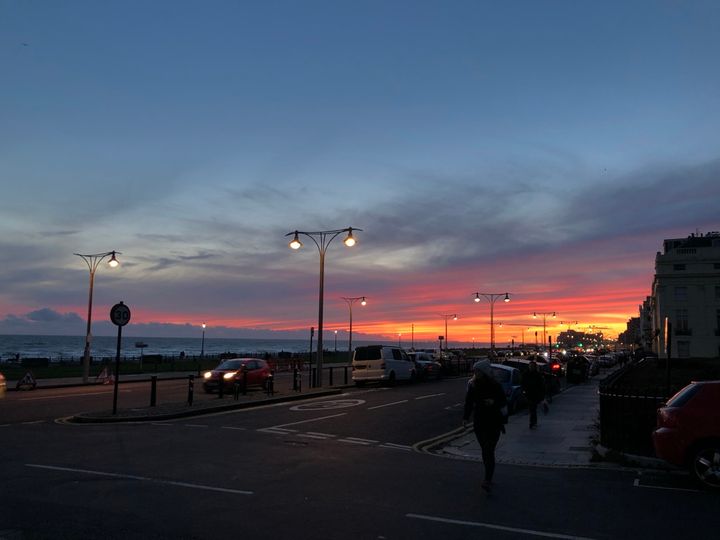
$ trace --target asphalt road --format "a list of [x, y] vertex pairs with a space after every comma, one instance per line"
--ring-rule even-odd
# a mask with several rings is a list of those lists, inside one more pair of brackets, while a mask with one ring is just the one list
[[720, 496], [689, 489], [683, 477], [657, 472], [609, 469], [550, 469], [499, 465], [496, 475], [497, 487], [489, 497], [480, 491], [481, 463], [443, 458], [418, 451], [417, 444], [459, 426], [465, 381], [458, 379], [413, 385], [348, 391], [343, 395], [171, 421], [135, 424], [69, 425], [51, 422], [3, 424], [0, 428], [0, 538], [273, 538], [343, 539], [588, 538], [675, 538], [679, 536], [714, 537], [720, 523]]

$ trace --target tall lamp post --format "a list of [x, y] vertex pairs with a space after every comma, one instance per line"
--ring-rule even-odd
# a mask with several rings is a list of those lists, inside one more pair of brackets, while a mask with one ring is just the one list
[[353, 304], [359, 301], [361, 306], [365, 306], [367, 303], [365, 296], [359, 297], [340, 297], [347, 303], [349, 310], [349, 329], [348, 352], [348, 361], [352, 361], [352, 333], [353, 321], [352, 308]]
[[105, 259], [109, 257], [108, 265], [113, 268], [119, 265], [116, 255], [122, 253], [115, 251], [95, 254], [86, 254], [74, 253], [74, 255], [81, 257], [87, 265], [90, 273], [89, 280], [89, 291], [88, 310], [85, 343], [83, 357], [83, 383], [87, 383], [89, 378], [90, 356], [91, 338], [92, 340], [91, 327], [93, 295], [95, 273], [101, 262]]
[[201, 349], [200, 358], [198, 362], [198, 366], [197, 373], [198, 377], [200, 376], [201, 372], [201, 364], [204, 359], [204, 347], [205, 335], [206, 323], [202, 323], [202, 328]]
[[545, 344], [546, 342], [546, 320], [547, 316], [551, 315], [553, 317], [551, 318], [556, 318], [556, 312], [534, 312], [532, 317], [536, 319], [539, 314], [543, 317], [543, 342], [541, 343]]
[[495, 347], [494, 313], [494, 305], [497, 300], [501, 298], [507, 303], [510, 302], [509, 292], [501, 293], [488, 293], [476, 292], [474, 300], [478, 304], [481, 300], [481, 296], [488, 300], [490, 307], [490, 335], [491, 355], [494, 355]]
[[323, 339], [323, 316], [324, 294], [324, 266], [326, 250], [333, 239], [342, 233], [348, 232], [343, 242], [347, 247], [351, 247], [355, 245], [356, 241], [353, 235], [353, 231], [361, 231], [362, 229], [349, 227], [344, 229], [323, 231], [300, 231], [296, 230], [285, 235], [294, 237], [288, 244], [291, 249], [297, 250], [303, 246], [299, 239], [299, 235], [303, 235], [312, 239], [318, 249], [320, 257], [318, 317], [317, 358], [316, 363], [317, 377], [316, 386], [322, 387]]
[[440, 317], [444, 318], [445, 324], [445, 336], [444, 334], [445, 350], [447, 354], [448, 348], [448, 319], [452, 318], [453, 320], [457, 320], [458, 318], [457, 314], [441, 314]]

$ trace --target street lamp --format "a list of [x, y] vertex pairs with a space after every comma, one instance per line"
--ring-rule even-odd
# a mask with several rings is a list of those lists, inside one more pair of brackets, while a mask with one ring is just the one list
[[543, 347], [546, 342], [546, 317], [551, 314], [552, 318], [556, 318], [556, 312], [534, 312], [532, 317], [536, 319], [538, 315], [542, 315], [543, 319]]
[[307, 236], [312, 239], [318, 249], [320, 257], [318, 317], [317, 358], [316, 364], [317, 376], [316, 386], [322, 386], [323, 339], [323, 315], [324, 293], [324, 266], [326, 250], [332, 240], [342, 233], [347, 232], [344, 243], [347, 247], [351, 247], [355, 245], [356, 241], [353, 235], [353, 230], [362, 231], [353, 227], [349, 227], [344, 229], [323, 231], [300, 231], [296, 230], [285, 235], [294, 237], [288, 244], [291, 249], [296, 250], [302, 247], [302, 243], [299, 239], [299, 235]]
[[87, 383], [89, 378], [90, 356], [90, 349], [92, 336], [91, 331], [92, 307], [94, 283], [94, 279], [95, 273], [100, 264], [105, 258], [110, 257], [108, 264], [111, 268], [115, 268], [120, 264], [115, 255], [122, 253], [115, 251], [95, 254], [84, 254], [74, 253], [74, 255], [81, 257], [87, 265], [90, 273], [89, 288], [88, 314], [87, 318], [86, 335], [83, 358], [83, 383]]
[[338, 332], [336, 329], [334, 332], [334, 353], [336, 357], [337, 355], [337, 338]]
[[401, 341], [402, 333], [398, 333], [398, 347], [401, 347]]
[[206, 323], [202, 323], [202, 328], [201, 349], [200, 358], [198, 362], [198, 366], [197, 373], [198, 377], [200, 376], [201, 372], [201, 364], [204, 359], [204, 347], [205, 335]]
[[[448, 319], [452, 318], [453, 320], [457, 320], [458, 318], [457, 314], [440, 314], [440, 317], [444, 319], [445, 323], [445, 336], [444, 334], [445, 350], [447, 354], [448, 348], [448, 322], [447, 324]], [[441, 352], [442, 354], [442, 349]]]
[[494, 354], [495, 346], [494, 315], [494, 305], [497, 300], [501, 298], [507, 303], [510, 302], [509, 292], [501, 293], [486, 293], [476, 292], [474, 300], [478, 304], [481, 300], [481, 296], [488, 300], [490, 307], [490, 336], [491, 354]]
[[348, 353], [348, 361], [352, 361], [352, 327], [353, 323], [352, 308], [353, 304], [359, 301], [361, 306], [365, 306], [367, 303], [365, 296], [359, 297], [340, 297], [347, 303], [349, 310], [349, 330]]

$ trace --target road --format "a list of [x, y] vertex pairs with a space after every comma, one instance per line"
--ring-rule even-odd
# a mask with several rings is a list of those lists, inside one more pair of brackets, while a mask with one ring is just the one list
[[135, 424], [69, 425], [52, 422], [4, 424], [0, 429], [0, 509], [0, 538], [216, 538], [222, 536], [242, 538], [396, 539], [535, 538], [673, 538], [693, 532], [698, 537], [713, 537], [720, 523], [720, 500], [716, 495], [691, 490], [682, 476], [614, 469], [555, 469], [501, 465], [496, 472], [497, 487], [490, 497], [480, 491], [481, 463], [424, 454], [419, 443], [459, 426], [465, 380], [450, 379], [413, 385], [352, 390], [342, 395], [171, 421]]

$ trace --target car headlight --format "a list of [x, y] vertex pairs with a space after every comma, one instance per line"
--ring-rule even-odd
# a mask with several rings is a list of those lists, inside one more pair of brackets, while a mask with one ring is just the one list
[[205, 379], [209, 379], [211, 377], [212, 373], [209, 371], [208, 371], [204, 373], [203, 376]]
[[228, 372], [223, 375], [223, 378], [227, 380], [230, 379], [231, 379], [238, 373], [236, 372]]

